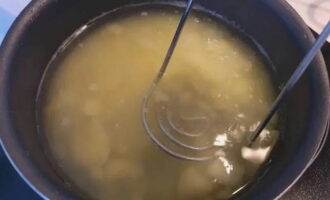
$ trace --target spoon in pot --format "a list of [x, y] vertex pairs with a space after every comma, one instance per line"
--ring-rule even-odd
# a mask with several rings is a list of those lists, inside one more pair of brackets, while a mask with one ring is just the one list
[[252, 146], [252, 145], [256, 140], [259, 136], [262, 131], [267, 125], [281, 105], [285, 99], [289, 94], [295, 86], [300, 79], [301, 77], [315, 57], [319, 51], [320, 49], [326, 41], [328, 36], [330, 35], [330, 21], [329, 21], [321, 33], [319, 37], [309, 51], [305, 56], [283, 88], [273, 104], [270, 109], [268, 113], [258, 126], [252, 135], [250, 140], [248, 146]]
[[[155, 144], [167, 153], [174, 157], [186, 160], [197, 161], [205, 161], [214, 158], [214, 152], [211, 151], [217, 146], [215, 144], [210, 144], [203, 146], [195, 146], [187, 144], [178, 139], [179, 137], [192, 138], [198, 138], [203, 134], [192, 134], [179, 129], [172, 123], [166, 112], [165, 117], [161, 118], [161, 109], [157, 110], [156, 122], [160, 130], [171, 142], [179, 147], [193, 152], [198, 154], [188, 155], [184, 154], [179, 151], [172, 150], [166, 143], [161, 142], [156, 135], [154, 129], [151, 125], [150, 118], [151, 114], [150, 109], [150, 100], [157, 88], [167, 68], [176, 46], [185, 23], [194, 3], [194, 0], [189, 0], [184, 12], [181, 18], [162, 65], [156, 78], [147, 92], [143, 100], [142, 109], [142, 121], [147, 134]], [[330, 33], [330, 21], [324, 29], [315, 43], [299, 65], [278, 96], [270, 109], [268, 113], [252, 134], [248, 142], [248, 146], [252, 146], [262, 131], [264, 129], [285, 99], [289, 94], [297, 83], [320, 49], [325, 42]], [[198, 119], [192, 119], [200, 122], [203, 121], [207, 124], [207, 119], [202, 117]], [[235, 127], [235, 125], [229, 127], [228, 131], [232, 131]], [[208, 154], [199, 155], [200, 152], [208, 152]], [[172, 133], [175, 133], [178, 137], [177, 137]]]
[[[167, 51], [167, 53], [160, 69], [157, 76], [153, 82], [151, 86], [147, 92], [143, 100], [142, 109], [142, 121], [145, 129], [148, 135], [153, 142], [162, 149], [169, 154], [175, 157], [182, 159], [188, 160], [201, 161], [210, 159], [210, 157], [192, 157], [181, 154], [174, 151], [169, 148], [164, 144], [155, 136], [154, 132], [151, 127], [147, 117], [148, 113], [150, 116], [150, 108], [149, 110], [150, 105], [149, 103], [151, 98], [155, 92], [156, 89], [167, 68], [172, 56], [180, 36], [187, 19], [192, 8], [195, 0], [188, 0], [187, 5], [181, 17], [175, 33], [171, 43]], [[161, 128], [163, 133], [173, 142], [178, 145], [189, 150], [198, 151], [202, 151], [211, 147], [212, 146], [204, 147], [196, 147], [185, 144], [174, 137], [171, 133], [167, 131], [158, 119], [158, 123]], [[182, 131], [178, 130], [177, 132], [188, 137], [193, 137], [196, 135], [191, 135]], [[177, 129], [171, 125], [171, 123], [169, 123], [172, 129]]]

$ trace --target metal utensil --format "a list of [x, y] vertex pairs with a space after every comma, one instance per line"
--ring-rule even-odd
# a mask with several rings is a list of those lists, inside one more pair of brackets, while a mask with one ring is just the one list
[[330, 20], [322, 32], [317, 40], [303, 59], [294, 72], [283, 88], [270, 109], [268, 113], [258, 126], [252, 135], [251, 139], [249, 142], [248, 146], [252, 146], [252, 145], [256, 140], [262, 131], [267, 125], [285, 99], [289, 94], [295, 86], [314, 58], [319, 51], [320, 49], [326, 41], [328, 36], [330, 35]]
[[[183, 149], [194, 152], [212, 152], [208, 154], [190, 156], [173, 150], [157, 138], [148, 121], [149, 107], [150, 100], [157, 88], [167, 68], [176, 46], [185, 23], [194, 3], [194, 0], [189, 0], [186, 8], [181, 18], [162, 65], [156, 78], [147, 92], [143, 100], [142, 109], [142, 121], [147, 134], [154, 143], [167, 153], [174, 157], [186, 160], [197, 161], [205, 161], [214, 158], [215, 152], [210, 150], [215, 150], [217, 146], [213, 144], [210, 144], [201, 146], [197, 146], [186, 144], [173, 134], [174, 132], [177, 136], [191, 138], [197, 138], [202, 136], [204, 134], [191, 134], [179, 129], [173, 124], [168, 116], [162, 116], [161, 111], [157, 111], [156, 121], [159, 129], [172, 143]], [[330, 33], [330, 21], [324, 29], [315, 43], [299, 65], [278, 96], [266, 116], [257, 127], [255, 131], [251, 133], [251, 136], [247, 146], [251, 146], [255, 141], [279, 108], [282, 103], [292, 90], [308, 67], [313, 60], [319, 50], [325, 42]], [[227, 131], [232, 131], [235, 127], [235, 125], [230, 126]]]

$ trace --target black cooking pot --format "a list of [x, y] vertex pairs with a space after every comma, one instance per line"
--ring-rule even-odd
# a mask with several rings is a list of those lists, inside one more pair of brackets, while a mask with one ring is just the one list
[[[0, 136], [2, 145], [9, 158], [17, 171], [38, 194], [46, 199], [59, 199], [64, 200], [81, 198], [80, 192], [60, 176], [50, 163], [47, 155], [43, 149], [38, 136], [35, 114], [36, 106], [35, 102], [38, 86], [45, 68], [52, 56], [63, 41], [67, 38], [77, 29], [93, 18], [103, 13], [128, 4], [146, 2], [158, 2], [155, 0], [35, 0], [27, 7], [14, 23], [1, 46], [0, 54]], [[271, 157], [272, 164], [266, 167], [254, 182], [242, 192], [237, 195], [234, 199], [254, 199], [261, 200], [274, 199], [280, 196], [295, 182], [311, 163], [321, 147], [324, 140], [329, 114], [329, 87], [326, 68], [322, 57], [319, 53], [316, 58], [288, 100], [286, 108], [286, 122], [281, 133], [281, 138]], [[315, 39], [307, 27], [291, 7], [283, 0], [199, 0], [197, 4], [209, 10], [222, 15], [256, 40], [264, 49], [277, 70], [277, 75], [280, 83], [284, 83], [291, 74]]]

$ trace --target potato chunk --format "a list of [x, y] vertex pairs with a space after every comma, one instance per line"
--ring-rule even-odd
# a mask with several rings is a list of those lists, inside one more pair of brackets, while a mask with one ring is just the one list
[[70, 154], [72, 159], [75, 164], [88, 169], [89, 168], [103, 165], [106, 161], [110, 153], [110, 147], [108, 135], [106, 133], [99, 125], [92, 125], [92, 129], [94, 129], [94, 132], [88, 129], [80, 132], [73, 135], [70, 148]]
[[207, 172], [210, 177], [214, 179], [219, 183], [228, 186], [234, 186], [238, 185], [243, 181], [243, 177], [245, 170], [240, 164], [234, 161], [231, 161], [223, 157], [219, 157], [219, 159], [214, 160], [208, 167]]
[[187, 168], [182, 174], [179, 181], [178, 191], [179, 199], [191, 200], [196, 199], [201, 199], [211, 193], [212, 189], [212, 179], [209, 178], [199, 170], [195, 168], [191, 167], [192, 168]]

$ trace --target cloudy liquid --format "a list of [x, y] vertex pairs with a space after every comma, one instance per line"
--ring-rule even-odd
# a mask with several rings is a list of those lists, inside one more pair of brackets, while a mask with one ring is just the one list
[[147, 9], [137, 11], [123, 17], [107, 20], [95, 28], [86, 31], [65, 49], [61, 50], [50, 66], [52, 72], [49, 77], [41, 111], [42, 124], [52, 154], [57, 164], [74, 183], [93, 198], [103, 200], [205, 200], [228, 199], [232, 194], [251, 180], [260, 166], [266, 159], [277, 138], [276, 124], [272, 123], [261, 135], [254, 147], [250, 149], [245, 147], [247, 137], [266, 113], [274, 99], [274, 90], [264, 62], [259, 53], [225, 25], [217, 22], [205, 15], [192, 14], [188, 20], [168, 68], [159, 88], [152, 101], [164, 104], [177, 126], [193, 133], [197, 130], [205, 135], [196, 143], [210, 142], [217, 145], [214, 159], [206, 162], [193, 162], [176, 159], [170, 156], [153, 144], [146, 134], [141, 121], [141, 109], [142, 101], [161, 65], [179, 20], [180, 12], [173, 10], [164, 11]]

